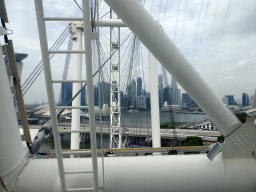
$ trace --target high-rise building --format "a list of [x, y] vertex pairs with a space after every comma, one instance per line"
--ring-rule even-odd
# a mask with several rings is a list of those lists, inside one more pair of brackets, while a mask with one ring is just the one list
[[[66, 106], [66, 105], [72, 98], [72, 85], [74, 84], [70, 83], [62, 83], [62, 106]], [[81, 106], [85, 106], [86, 104], [86, 92], [85, 87], [81, 92]], [[73, 105], [71, 104], [73, 103], [69, 104], [69, 106]]]
[[164, 104], [163, 99], [163, 81], [161, 73], [159, 76], [158, 74], [158, 86], [159, 100], [159, 108], [161, 109], [163, 106], [163, 102]]
[[160, 110], [163, 106], [164, 101], [163, 98], [163, 77], [160, 73], [160, 75], [158, 75], [158, 90], [159, 100], [159, 104]]
[[147, 110], [151, 110], [151, 102], [150, 97], [147, 97], [146, 100], [146, 108]]
[[191, 107], [193, 108], [198, 107], [197, 103], [192, 99], [191, 102]]
[[121, 107], [124, 106], [124, 95], [122, 90], [120, 93], [121, 104], [120, 102], [120, 105]]
[[[109, 107], [110, 103], [110, 83], [108, 82], [101, 82], [100, 84], [100, 88], [101, 92], [100, 90], [101, 96], [101, 108], [103, 104], [107, 104]], [[98, 85], [98, 90], [99, 88], [99, 83]]]
[[172, 76], [172, 85], [171, 83], [172, 89], [172, 104], [174, 105], [178, 105], [179, 101], [178, 103], [178, 91], [177, 82]]
[[182, 96], [182, 103], [185, 103], [187, 108], [190, 108], [192, 103], [191, 104], [192, 100], [188, 93], [183, 93]]
[[142, 89], [141, 94], [142, 96], [146, 97], [146, 93], [147, 93], [145, 89]]
[[228, 98], [228, 105], [236, 105], [236, 103], [233, 95], [226, 95], [224, 96]]
[[141, 96], [141, 108], [147, 109], [146, 108], [146, 97], [141, 95], [140, 98]]
[[[62, 83], [62, 106], [66, 106], [66, 105], [72, 98], [72, 83]], [[71, 106], [71, 105], [72, 104], [68, 105]]]
[[99, 106], [99, 91], [98, 86], [94, 86], [94, 106]]
[[150, 92], [146, 92], [146, 98], [150, 98]]
[[249, 104], [249, 95], [246, 93], [242, 93], [242, 105], [244, 106], [248, 106]]
[[249, 105], [251, 105], [253, 100], [254, 95], [251, 95], [249, 99]]
[[131, 83], [127, 86], [127, 90], [128, 104], [128, 108], [135, 108], [136, 106], [136, 96], [137, 98], [136, 94], [137, 96], [136, 91], [136, 83], [135, 79], [132, 79]]
[[146, 96], [145, 101], [146, 109], [149, 110], [151, 109], [150, 96], [150, 92], [146, 92]]
[[[110, 103], [110, 83], [108, 82], [100, 82], [102, 83], [98, 83], [97, 86], [94, 86], [94, 105], [97, 106], [101, 107], [104, 105], [102, 104], [107, 104], [109, 107]], [[101, 94], [100, 97], [101, 99], [100, 100], [101, 106], [99, 106], [99, 93]], [[100, 92], [98, 91], [101, 90]]]
[[136, 94], [137, 96], [136, 91], [136, 83], [135, 79], [132, 79], [131, 86], [131, 99], [132, 105], [135, 109], [136, 105], [136, 99], [137, 98]]
[[141, 107], [141, 95], [139, 96], [137, 96], [136, 109], [137, 107], [137, 109]]
[[139, 77], [137, 79], [137, 96], [139, 96], [143, 93], [141, 93], [142, 89], [142, 79], [143, 78]]
[[181, 91], [182, 90], [178, 89], [178, 105], [181, 105]]
[[167, 105], [171, 105], [172, 103], [172, 87], [170, 86], [168, 86], [164, 88], [163, 93], [163, 99], [164, 103], [167, 102]]
[[228, 105], [228, 97], [224, 97], [220, 100], [226, 105]]
[[81, 106], [86, 106], [87, 102], [86, 103], [87, 99], [87, 92], [85, 87], [81, 92]]

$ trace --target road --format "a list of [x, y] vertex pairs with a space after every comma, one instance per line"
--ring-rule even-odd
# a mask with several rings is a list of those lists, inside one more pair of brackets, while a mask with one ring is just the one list
[[[200, 131], [196, 130], [180, 129], [176, 129], [176, 134], [175, 134], [173, 129], [162, 129], [161, 128], [160, 133], [161, 138], [171, 139], [172, 138], [183, 139], [181, 140], [186, 139], [187, 136], [196, 136], [200, 137], [205, 141], [209, 141], [213, 142], [217, 141], [217, 137], [221, 135], [219, 131]], [[145, 128], [141, 128], [127, 127], [123, 129], [123, 135], [130, 136], [134, 136], [151, 137], [152, 133], [151, 129]], [[70, 123], [63, 123], [59, 125], [59, 130], [70, 130]], [[102, 128], [104, 134], [109, 134], [110, 130], [109, 129], [109, 125], [103, 123]], [[89, 124], [85, 124], [85, 127], [82, 123], [81, 130], [86, 130], [89, 134], [90, 129], [89, 128]], [[38, 129], [42, 126], [36, 125], [30, 125], [30, 129]], [[100, 125], [96, 125], [97, 132], [99, 133], [100, 131]]]

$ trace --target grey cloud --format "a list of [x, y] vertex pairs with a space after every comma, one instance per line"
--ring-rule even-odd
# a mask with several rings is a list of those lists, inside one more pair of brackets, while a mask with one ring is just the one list
[[248, 7], [243, 10], [239, 12], [238, 10], [232, 10], [228, 15], [227, 19], [223, 19], [225, 13], [222, 13], [221, 19], [217, 21], [215, 21], [215, 25], [214, 23], [211, 33], [213, 35], [224, 35], [233, 34], [241, 36], [247, 36], [251, 34], [255, 34], [256, 30], [255, 19], [256, 21], [256, 7], [255, 2], [254, 2], [249, 5], [247, 5], [251, 7], [249, 9]]
[[237, 70], [244, 70], [251, 67], [252, 66], [256, 64], [256, 59], [255, 58], [253, 59], [246, 59], [242, 61], [240, 61], [237, 65], [236, 64], [234, 68]]

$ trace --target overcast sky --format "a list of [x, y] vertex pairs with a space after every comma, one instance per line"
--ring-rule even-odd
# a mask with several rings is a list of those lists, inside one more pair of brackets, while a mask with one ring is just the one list
[[[250, 0], [171, 0], [141, 0], [145, 7], [162, 26], [166, 32], [213, 90], [219, 98], [229, 95], [234, 95], [236, 99], [241, 99], [242, 93], [253, 94], [256, 86], [256, 26], [256, 0]], [[34, 5], [34, 1], [5, 0], [9, 23], [5, 25], [14, 32], [8, 38], [13, 40], [15, 52], [27, 53], [28, 57], [23, 62], [22, 83], [30, 75], [32, 71], [41, 60], [41, 56], [37, 24]], [[45, 11], [45, 15], [50, 16], [70, 16], [79, 17], [83, 14], [73, 0], [44, 0]], [[47, 98], [43, 72], [42, 74], [27, 93], [24, 98], [26, 103], [43, 102], [47, 102]], [[68, 24], [68, 22], [52, 22], [47, 25], [48, 41], [50, 46], [53, 44]], [[64, 65], [65, 56], [63, 55], [59, 58], [52, 59], [52, 67], [54, 79], [61, 79]], [[144, 72], [146, 88], [149, 92], [148, 79], [148, 72], [147, 63], [144, 63]], [[108, 12], [107, 6], [102, 6], [100, 13], [102, 15]], [[59, 86], [55, 86], [56, 88], [55, 97], [58, 98], [59, 92]], [[72, 78], [72, 64], [70, 67], [69, 78]], [[147, 61], [147, 53], [142, 52], [145, 61]], [[66, 49], [67, 45], [67, 40], [61, 48]], [[158, 70], [159, 74], [162, 72], [159, 64]], [[137, 69], [142, 69], [139, 65], [134, 71], [135, 74]], [[77, 0], [78, 4], [81, 5], [81, 0]]]

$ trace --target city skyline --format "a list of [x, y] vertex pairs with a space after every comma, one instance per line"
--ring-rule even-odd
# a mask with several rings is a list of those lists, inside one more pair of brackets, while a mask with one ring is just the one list
[[[124, 107], [130, 108], [150, 108], [146, 106], [146, 99], [150, 97], [150, 90], [142, 89], [142, 84], [143, 82], [141, 77], [138, 77], [137, 80], [131, 78], [131, 83], [127, 85], [125, 94], [122, 90], [120, 94], [121, 96], [121, 107], [123, 107], [125, 102], [131, 103]], [[159, 106], [160, 110], [164, 105], [179, 105], [183, 108], [197, 107], [197, 105], [187, 92], [181, 94], [180, 89], [177, 89], [177, 94], [179, 99], [178, 103], [172, 103], [174, 97], [173, 95], [174, 91], [172, 86], [176, 83], [175, 79], [172, 79], [172, 85], [167, 85], [163, 88], [163, 83], [162, 74], [158, 75]], [[231, 105], [249, 106], [251, 103], [253, 98], [253, 94], [251, 96], [246, 93], [241, 93], [241, 98], [243, 99], [236, 98], [232, 95], [226, 95], [223, 97], [221, 99], [224, 104]], [[101, 103], [102, 107], [105, 104], [109, 105], [110, 101], [110, 83], [104, 81], [100, 83], [101, 85]], [[62, 86], [62, 96], [61, 105], [65, 105], [68, 101], [72, 99], [72, 83], [63, 83]], [[94, 88], [94, 105], [99, 107], [99, 82]], [[82, 106], [86, 105], [86, 89], [83, 89], [81, 93], [82, 96], [81, 101]], [[43, 100], [42, 103], [46, 103]], [[185, 102], [188, 105], [184, 105]], [[130, 101], [128, 100], [130, 96]], [[127, 101], [124, 100], [127, 99]], [[29, 104], [35, 104], [34, 103]]]
[[[163, 88], [163, 82], [162, 75], [158, 75], [159, 106], [160, 110], [167, 105], [179, 105], [183, 108], [187, 108], [198, 107], [194, 100], [190, 97], [188, 93], [181, 93], [177, 86], [177, 82], [172, 78], [172, 85], [167, 85]], [[143, 82], [141, 77], [138, 77], [137, 80], [131, 78], [131, 83], [128, 84], [126, 88], [126, 92], [121, 91], [120, 95], [121, 101], [121, 107], [125, 107], [128, 109], [143, 109], [143, 108], [148, 110], [150, 108], [150, 104], [147, 105], [147, 98], [150, 98], [150, 92], [145, 89], [142, 89], [142, 84]], [[101, 107], [105, 104], [109, 105], [110, 101], [110, 82], [101, 82], [100, 85], [98, 82], [97, 86], [94, 86], [94, 105], [99, 107], [99, 84], [101, 89]], [[250, 96], [246, 93], [242, 93], [242, 100], [234, 98], [234, 95], [225, 95], [222, 99], [223, 103], [229, 105], [229, 106], [234, 105], [239, 105], [244, 107], [249, 105], [252, 100], [252, 96]], [[62, 84], [62, 103], [69, 101], [72, 97], [72, 83]], [[82, 95], [86, 94], [85, 90], [83, 90]], [[177, 96], [177, 101], [174, 100], [176, 96]], [[84, 100], [84, 98], [81, 99]]]

